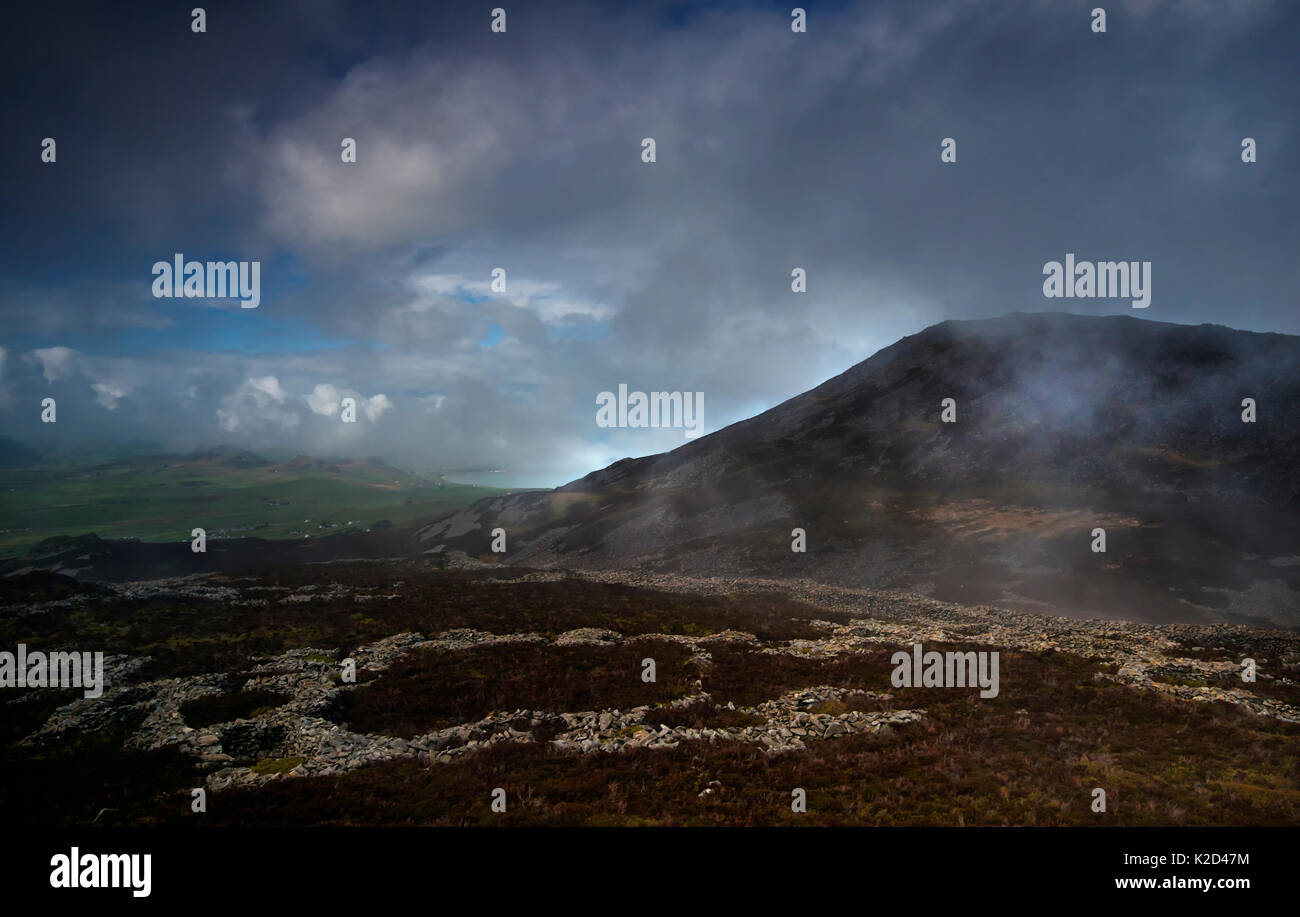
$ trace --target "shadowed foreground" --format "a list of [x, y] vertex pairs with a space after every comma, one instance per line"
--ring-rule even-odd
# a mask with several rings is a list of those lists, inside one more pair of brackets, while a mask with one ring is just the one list
[[[1073, 620], [950, 605], [904, 593], [792, 584], [747, 580], [692, 580], [642, 573], [570, 574], [503, 569], [442, 570], [404, 561], [345, 563], [120, 587], [90, 595], [78, 585], [7, 580], [1, 640], [44, 648], [103, 647], [115, 676], [98, 701], [68, 691], [7, 689], [0, 801], [11, 823], [143, 825], [432, 824], [1277, 825], [1300, 824], [1300, 636], [1278, 631]], [[981, 699], [978, 688], [894, 688], [890, 656], [917, 641], [934, 650], [998, 651], [1001, 658], [998, 696]], [[1256, 658], [1260, 678], [1244, 684], [1237, 673], [1243, 656]], [[190, 812], [190, 790], [208, 788], [208, 813]], [[807, 790], [807, 813], [791, 812], [792, 789]], [[343, 658], [357, 660], [356, 684], [341, 680]], [[1108, 794], [1105, 814], [1090, 810], [1097, 786]], [[506, 812], [492, 812], [491, 793], [506, 793]], [[656, 660], [656, 681], [641, 678], [646, 658]]]

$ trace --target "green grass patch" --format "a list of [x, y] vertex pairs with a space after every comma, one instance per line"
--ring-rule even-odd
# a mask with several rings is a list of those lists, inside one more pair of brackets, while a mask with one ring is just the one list
[[305, 759], [298, 757], [286, 757], [282, 758], [265, 758], [252, 765], [250, 769], [260, 775], [280, 775], [287, 774], [303, 763]]

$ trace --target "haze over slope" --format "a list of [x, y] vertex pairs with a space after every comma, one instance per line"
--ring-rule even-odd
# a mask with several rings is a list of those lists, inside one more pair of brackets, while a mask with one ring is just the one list
[[[508, 530], [507, 562], [543, 566], [592, 567], [636, 566], [706, 575], [733, 572], [918, 589], [941, 598], [1122, 618], [1193, 621], [1227, 617], [1300, 625], [1300, 475], [1300, 337], [1238, 331], [1215, 325], [1185, 326], [1130, 318], [1043, 313], [937, 325], [901, 340], [802, 396], [668, 453], [621, 461], [556, 490], [484, 500], [418, 530], [414, 550], [488, 553], [494, 526]], [[791, 551], [791, 529], [807, 531], [807, 553]], [[1243, 398], [1256, 399], [1258, 422], [1242, 422]], [[1106, 528], [1107, 552], [1090, 550], [1095, 527]], [[944, 398], [956, 399], [956, 422], [940, 422]]]

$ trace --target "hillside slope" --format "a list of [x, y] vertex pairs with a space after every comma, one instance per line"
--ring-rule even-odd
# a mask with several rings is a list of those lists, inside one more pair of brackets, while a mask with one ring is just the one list
[[[462, 551], [488, 555], [492, 528], [507, 529], [509, 563], [591, 569], [633, 567], [698, 575], [757, 574], [921, 591], [941, 599], [1094, 616], [1163, 621], [1237, 620], [1294, 627], [1300, 620], [1300, 338], [1210, 326], [1184, 326], [1129, 318], [1042, 313], [936, 325], [896, 343], [804, 395], [668, 453], [618, 462], [554, 491], [487, 499], [417, 529], [412, 552]], [[807, 531], [807, 553], [791, 551], [791, 530]], [[1092, 529], [1106, 529], [1107, 552], [1092, 552]], [[944, 398], [956, 400], [956, 422], [940, 421]], [[1257, 422], [1242, 422], [1244, 397], [1257, 403]]]

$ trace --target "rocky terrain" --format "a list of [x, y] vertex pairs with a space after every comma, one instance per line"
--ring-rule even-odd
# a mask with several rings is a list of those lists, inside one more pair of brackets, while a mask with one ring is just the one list
[[[1300, 724], [1300, 635], [1228, 625], [1159, 625], [1076, 619], [946, 603], [914, 594], [800, 581], [727, 577], [692, 578], [644, 571], [561, 572], [503, 569], [462, 556], [439, 577], [472, 576], [464, 586], [491, 602], [498, 591], [529, 588], [629, 588], [650, 605], [674, 594], [694, 602], [710, 596], [741, 608], [780, 596], [807, 614], [797, 636], [759, 636], [721, 621], [654, 630], [587, 625], [563, 630], [456, 627], [424, 632], [405, 630], [358, 643], [301, 645], [273, 654], [252, 654], [241, 664], [164, 677], [149, 677], [150, 657], [136, 653], [114, 654], [106, 664], [108, 686], [100, 699], [72, 698], [41, 713], [13, 747], [19, 756], [75, 748], [85, 735], [105, 734], [127, 755], [166, 752], [190, 760], [195, 782], [219, 793], [285, 781], [330, 779], [405, 762], [424, 767], [459, 767], [508, 746], [544, 747], [559, 756], [662, 754], [696, 746], [745, 745], [764, 755], [802, 755], [825, 743], [908, 734], [931, 717], [926, 691], [891, 689], [887, 661], [893, 651], [916, 644], [996, 649], [1014, 658], [1072, 658], [1089, 667], [1085, 679], [1117, 685], [1134, 697], [1158, 697], [1188, 710], [1219, 706], [1288, 731]], [[371, 692], [396, 676], [400, 698], [411, 700], [410, 678], [418, 660], [462, 658], [477, 653], [476, 672], [497, 651], [506, 665], [520, 664], [525, 647], [546, 655], [576, 648], [585, 656], [627, 649], [632, 666], [648, 654], [677, 673], [672, 692], [644, 702], [579, 708], [553, 704], [505, 705], [426, 728], [375, 730], [351, 722], [342, 698]], [[426, 573], [406, 562], [394, 568], [387, 564], [318, 568], [319, 582], [292, 585], [273, 576], [199, 577], [101, 588], [101, 592], [6, 605], [0, 620], [25, 627], [58, 615], [83, 613], [88, 604], [144, 608], [177, 601], [273, 616], [281, 609], [344, 619], [349, 608], [371, 613], [416, 598]], [[865, 663], [877, 675], [835, 684], [795, 674], [789, 687], [734, 701], [735, 690], [711, 681], [719, 653], [811, 666]], [[45, 692], [27, 691], [4, 701], [11, 711], [46, 700]], [[1241, 681], [1241, 659], [1248, 652], [1258, 658], [1258, 681]], [[1018, 706], [1007, 714], [1017, 722], [1042, 715]], [[616, 617], [605, 607], [586, 612], [607, 626]], [[356, 683], [342, 679], [344, 659], [355, 662]], [[222, 713], [198, 716], [211, 700], [227, 705]], [[636, 669], [618, 676], [635, 694]], [[1018, 665], [1008, 660], [1003, 670], [1014, 685]], [[696, 795], [709, 797], [718, 788], [705, 784]]]

